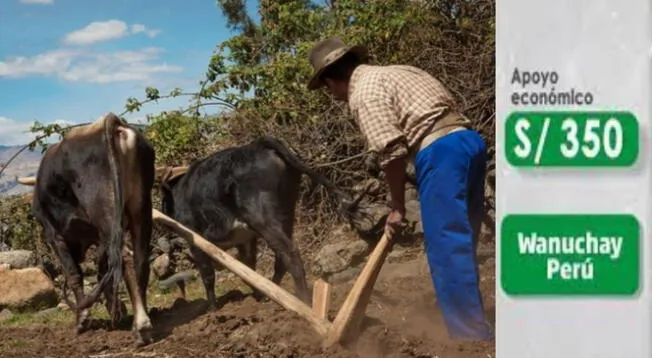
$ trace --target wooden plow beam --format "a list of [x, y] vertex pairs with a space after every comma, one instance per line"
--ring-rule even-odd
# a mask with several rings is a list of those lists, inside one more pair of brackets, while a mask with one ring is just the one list
[[[384, 234], [371, 254], [334, 320], [330, 322], [327, 317], [330, 306], [331, 292], [331, 285], [320, 279], [314, 283], [313, 292], [313, 307], [309, 306], [290, 293], [242, 263], [226, 252], [185, 226], [157, 210], [153, 208], [152, 213], [153, 219], [186, 240], [245, 281], [259, 290], [276, 303], [304, 318], [323, 339], [323, 347], [328, 347], [338, 343], [347, 343], [356, 339], [376, 280], [386, 258], [391, 249], [392, 243]], [[19, 183], [32, 186], [36, 182], [36, 178], [20, 178]]]

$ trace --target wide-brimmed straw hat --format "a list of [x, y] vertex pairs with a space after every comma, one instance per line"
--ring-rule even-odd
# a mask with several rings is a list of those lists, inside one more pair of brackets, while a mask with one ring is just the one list
[[320, 78], [325, 69], [348, 53], [352, 53], [358, 57], [362, 62], [369, 58], [367, 47], [363, 45], [347, 46], [341, 39], [334, 37], [322, 41], [316, 44], [309, 53], [309, 59], [314, 71], [312, 76], [308, 84], [308, 89], [313, 90], [322, 86], [323, 84]]

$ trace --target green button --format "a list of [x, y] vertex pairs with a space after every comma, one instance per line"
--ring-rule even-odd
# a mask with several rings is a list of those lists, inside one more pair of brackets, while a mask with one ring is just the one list
[[636, 117], [631, 112], [514, 112], [505, 121], [505, 151], [507, 160], [512, 166], [523, 167], [626, 167], [635, 164], [639, 150], [639, 129]]
[[502, 222], [500, 249], [501, 284], [506, 293], [512, 295], [634, 295], [639, 287], [639, 239], [640, 231], [637, 219], [630, 215], [519, 215], [507, 215]]

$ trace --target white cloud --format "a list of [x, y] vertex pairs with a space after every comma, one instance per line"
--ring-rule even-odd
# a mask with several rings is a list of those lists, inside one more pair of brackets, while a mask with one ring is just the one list
[[63, 43], [70, 45], [87, 45], [99, 42], [119, 39], [129, 35], [143, 33], [152, 38], [159, 34], [161, 30], [149, 29], [144, 25], [140, 24], [134, 24], [130, 27], [123, 21], [114, 19], [105, 21], [93, 22], [81, 29], [71, 32], [64, 36]]
[[[179, 72], [182, 68], [170, 65], [160, 61], [160, 55], [163, 50], [159, 48], [149, 47], [129, 51], [99, 52], [81, 47], [64, 47], [28, 57], [24, 56], [6, 57], [0, 64], [0, 77], [13, 78], [32, 76], [53, 76], [71, 82], [107, 83], [151, 79], [152, 74]], [[161, 31], [148, 28], [140, 23], [129, 26], [124, 22], [119, 20], [109, 20], [101, 22], [94, 22], [79, 30], [74, 31], [64, 36], [63, 43], [69, 45], [87, 45], [103, 41], [118, 39], [129, 35], [142, 34], [151, 37], [155, 36]], [[46, 1], [44, 0], [26, 0], [30, 1]]]
[[27, 4], [52, 4], [55, 2], [52, 0], [19, 0], [20, 3]]
[[117, 39], [126, 36], [128, 33], [128, 26], [123, 21], [115, 20], [110, 20], [103, 22], [93, 22], [81, 29], [72, 32], [68, 34], [62, 39], [65, 44], [76, 45], [84, 45], [104, 41]]
[[70, 82], [105, 83], [148, 80], [156, 73], [172, 73], [181, 71], [182, 67], [170, 65], [160, 61], [160, 55], [164, 51], [160, 48], [149, 47], [132, 51], [96, 52], [85, 49], [59, 49], [50, 51], [30, 57], [12, 57], [0, 62], [0, 77], [15, 78], [31, 76], [54, 76]]
[[[0, 115], [0, 128], [3, 128], [0, 132], [0, 145], [10, 146], [17, 145], [24, 145], [34, 140], [37, 134], [30, 132], [30, 128], [34, 121], [18, 121]], [[65, 127], [75, 123], [74, 122], [63, 120], [55, 120], [46, 123], [49, 124], [53, 124], [55, 123]], [[58, 141], [58, 135], [53, 135], [47, 139], [47, 142]]]
[[152, 29], [148, 29], [145, 25], [139, 24], [135, 24], [131, 26], [131, 30], [132, 34], [145, 33], [148, 37], [152, 38], [158, 35], [161, 31], [162, 30]]
[[34, 136], [33, 134], [29, 132], [30, 123], [20, 122], [11, 119], [6, 117], [0, 116], [0, 127], [3, 129], [0, 132], [0, 145], [16, 145], [25, 144], [32, 140]]

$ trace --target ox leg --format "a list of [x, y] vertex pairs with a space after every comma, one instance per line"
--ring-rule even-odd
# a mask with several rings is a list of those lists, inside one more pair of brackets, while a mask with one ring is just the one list
[[301, 300], [310, 306], [312, 300], [310, 291], [308, 288], [304, 266], [298, 250], [290, 238], [285, 233], [280, 223], [276, 222], [269, 223], [266, 225], [257, 221], [250, 221], [251, 227], [258, 231], [263, 238], [265, 238], [268, 245], [275, 253], [276, 257], [279, 257], [292, 276], [295, 284], [295, 294]]
[[[168, 254], [169, 255], [171, 272], [177, 273], [179, 255], [181, 254], [178, 248], [172, 247]], [[186, 301], [186, 296], [185, 281], [186, 280], [182, 279], [177, 281], [177, 285], [179, 290], [177, 294], [177, 299], [182, 299], [180, 300]]]
[[[73, 292], [75, 296], [75, 300], [77, 304], [84, 299], [83, 286], [83, 277], [81, 268], [78, 263], [81, 259], [81, 250], [76, 247], [70, 248], [64, 238], [57, 235], [53, 241], [57, 253], [60, 261], [66, 282], [66, 284]], [[86, 330], [89, 316], [89, 309], [85, 309], [83, 310], [76, 310], [76, 332], [79, 334]]]
[[186, 301], [186, 297], [185, 282], [184, 280], [180, 280], [176, 283], [179, 289], [177, 296], [179, 300], [180, 299], [184, 301]]
[[133, 325], [133, 329], [137, 337], [137, 345], [140, 346], [147, 344], [151, 342], [151, 333], [152, 327], [151, 322], [144, 307], [139, 290], [137, 277], [134, 266], [134, 258], [130, 255], [126, 255], [124, 264], [125, 268], [124, 273], [124, 277], [125, 281], [132, 305], [133, 315], [134, 313]]
[[[238, 259], [250, 268], [255, 271], [256, 270], [257, 256], [257, 238], [253, 237], [251, 241], [245, 244], [238, 245]], [[252, 294], [254, 298], [258, 301], [265, 300], [266, 296], [254, 286], [248, 284], [252, 290]]]
[[133, 328], [138, 337], [137, 345], [143, 345], [151, 343], [153, 326], [147, 312], [146, 298], [147, 288], [149, 277], [149, 247], [152, 228], [151, 213], [147, 212], [142, 215], [130, 215], [129, 220], [133, 251], [133, 257], [129, 257], [129, 261], [125, 266], [126, 282], [128, 287], [134, 313]]
[[208, 310], [213, 312], [217, 307], [217, 303], [215, 293], [215, 272], [213, 264], [210, 257], [208, 256], [202, 251], [193, 246], [191, 246], [190, 250], [200, 274], [204, 288], [205, 288], [206, 296], [208, 303]]
[[[281, 282], [287, 271], [287, 268], [281, 256], [275, 255], [274, 273], [272, 279], [275, 284], [280, 285]], [[293, 238], [294, 216], [294, 206], [291, 206], [288, 211], [288, 214], [284, 216], [286, 218], [283, 222], [283, 230], [292, 243], [293, 241], [292, 236]]]
[[287, 271], [287, 268], [282, 258], [278, 255], [276, 255], [275, 258], [274, 269], [274, 273], [272, 278], [272, 282], [273, 282], [278, 285], [279, 285]]

